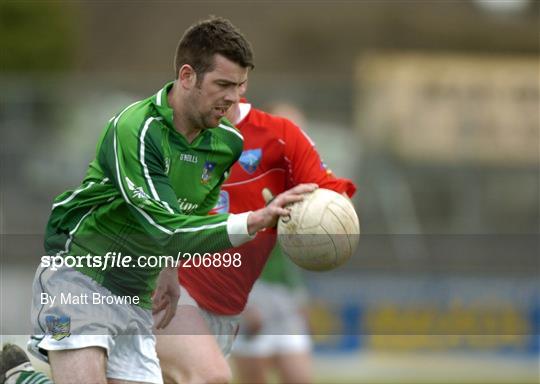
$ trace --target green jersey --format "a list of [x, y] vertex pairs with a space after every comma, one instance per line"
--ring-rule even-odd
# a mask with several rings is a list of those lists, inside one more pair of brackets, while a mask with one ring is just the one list
[[[122, 257], [130, 257], [170, 255], [176, 258], [179, 253], [211, 252], [232, 247], [228, 229], [228, 214], [206, 215], [217, 201], [220, 188], [231, 166], [240, 156], [243, 144], [243, 136], [223, 118], [218, 127], [204, 130], [190, 144], [173, 126], [173, 110], [168, 106], [167, 95], [174, 83], [169, 83], [154, 96], [130, 105], [109, 121], [97, 145], [96, 157], [91, 163], [82, 184], [77, 189], [64, 192], [55, 199], [46, 230], [45, 248], [49, 255], [101, 255], [113, 252]], [[141, 306], [151, 308], [150, 296], [162, 266], [142, 267], [133, 264], [128, 267], [113, 266], [105, 268], [85, 265], [76, 268], [117, 295], [139, 296]]]

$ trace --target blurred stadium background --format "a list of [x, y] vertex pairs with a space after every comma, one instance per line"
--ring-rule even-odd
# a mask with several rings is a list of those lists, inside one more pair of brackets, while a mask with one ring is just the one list
[[151, 94], [173, 77], [172, 57], [182, 31], [196, 20], [212, 14], [227, 17], [245, 33], [256, 51], [256, 69], [250, 77], [248, 99], [258, 107], [279, 100], [299, 105], [309, 119], [305, 128], [316, 142], [326, 162], [338, 174], [353, 178], [360, 189], [354, 201], [360, 214], [363, 233], [360, 249], [347, 266], [330, 273], [304, 273], [312, 300], [311, 319], [316, 347], [316, 380], [322, 383], [451, 383], [539, 383], [540, 375], [539, 147], [540, 143], [539, 40], [540, 2], [534, 0], [390, 1], [301, 1], [273, 3], [266, 1], [143, 2], [15, 1], [0, 1], [1, 188], [0, 201], [1, 256], [0, 271], [0, 313], [2, 341], [24, 339], [14, 334], [27, 334], [31, 277], [41, 254], [41, 237], [53, 196], [80, 181], [104, 123], [124, 105]]

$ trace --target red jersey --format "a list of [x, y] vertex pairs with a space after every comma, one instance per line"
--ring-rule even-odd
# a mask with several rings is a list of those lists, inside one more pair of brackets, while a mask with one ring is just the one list
[[[238, 213], [260, 209], [266, 205], [262, 195], [263, 188], [268, 188], [274, 196], [300, 183], [317, 183], [319, 187], [329, 189], [352, 196], [357, 188], [350, 180], [337, 178], [324, 166], [312, 142], [302, 130], [287, 119], [271, 115], [260, 110], [251, 108], [250, 104], [240, 103], [241, 121], [235, 125], [244, 136], [244, 149], [240, 158], [233, 166], [228, 180], [223, 184], [218, 203], [214, 211], [218, 213], [228, 212]], [[254, 240], [228, 251], [231, 255], [235, 252], [241, 254], [241, 265], [226, 267], [179, 267], [179, 280], [201, 307], [212, 312], [223, 315], [237, 315], [243, 310], [252, 287], [262, 271], [276, 240], [276, 229], [268, 229], [258, 233]]]

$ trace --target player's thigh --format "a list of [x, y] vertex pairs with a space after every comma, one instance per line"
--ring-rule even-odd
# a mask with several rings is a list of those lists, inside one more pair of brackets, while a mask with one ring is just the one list
[[242, 384], [254, 384], [267, 383], [267, 378], [269, 373], [269, 369], [271, 365], [271, 359], [268, 357], [253, 357], [233, 355], [234, 368], [235, 374], [235, 382]]
[[54, 384], [88, 383], [107, 384], [106, 374], [107, 358], [105, 349], [98, 347], [88, 347], [86, 348], [66, 350], [50, 351], [48, 353]]
[[[230, 369], [214, 337], [197, 307], [190, 305], [180, 305], [174, 317], [165, 329], [155, 331], [157, 338], [156, 348], [163, 374], [164, 379], [166, 383], [225, 383], [230, 382], [231, 376]], [[159, 319], [154, 317], [155, 323]]]

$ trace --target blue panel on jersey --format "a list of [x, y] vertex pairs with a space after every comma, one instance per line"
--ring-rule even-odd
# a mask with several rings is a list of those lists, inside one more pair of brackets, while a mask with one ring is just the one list
[[215, 208], [211, 211], [214, 213], [219, 214], [224, 213], [228, 213], [230, 208], [230, 200], [228, 192], [224, 190], [221, 190]]
[[244, 170], [249, 174], [253, 174], [256, 170], [261, 161], [262, 155], [262, 149], [258, 148], [256, 149], [252, 149], [243, 151], [239, 159], [239, 163]]

